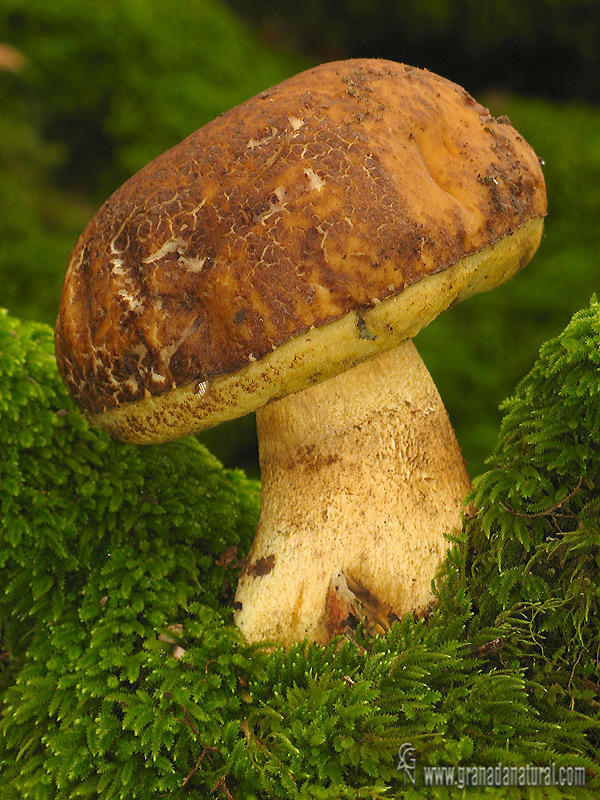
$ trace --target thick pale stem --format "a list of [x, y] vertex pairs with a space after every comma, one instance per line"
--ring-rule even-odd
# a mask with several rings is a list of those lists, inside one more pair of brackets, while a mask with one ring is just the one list
[[260, 520], [245, 574], [240, 579], [236, 599], [241, 606], [235, 620], [248, 641], [275, 639], [287, 645], [306, 638], [323, 643], [339, 630], [340, 614], [333, 601], [358, 595], [371, 610], [370, 618], [381, 622], [411, 611], [423, 612], [432, 600], [431, 581], [449, 545], [444, 536], [460, 530], [462, 503], [470, 486], [460, 451], [439, 394], [410, 339], [398, 347], [321, 384], [269, 404], [257, 416], [263, 492]]

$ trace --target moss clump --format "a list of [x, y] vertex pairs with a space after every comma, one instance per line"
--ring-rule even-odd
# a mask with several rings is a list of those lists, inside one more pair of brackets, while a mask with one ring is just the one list
[[[565, 332], [544, 347], [537, 363], [510, 401], [490, 470], [477, 481], [472, 499], [477, 508], [449, 556], [437, 584], [438, 606], [428, 621], [405, 618], [384, 637], [341, 639], [326, 647], [302, 644], [289, 648], [246, 646], [233, 626], [228, 604], [235, 575], [216, 562], [227, 546], [249, 547], [257, 517], [259, 488], [238, 472], [226, 472], [194, 439], [148, 449], [128, 447], [89, 427], [68, 400], [55, 369], [50, 328], [0, 316], [0, 408], [2, 524], [0, 547], [2, 686], [3, 700], [0, 745], [2, 795], [6, 800], [88, 798], [266, 798], [453, 797], [453, 789], [425, 786], [425, 768], [452, 766], [582, 766], [587, 769], [586, 788], [537, 787], [535, 797], [588, 797], [598, 768], [598, 616], [596, 611], [598, 534], [600, 307], [596, 302], [575, 317]], [[417, 754], [416, 788], [397, 769], [399, 746], [410, 741]], [[502, 788], [502, 797], [529, 797], [528, 788]], [[471, 799], [490, 795], [481, 785], [468, 788]], [[186, 652], [178, 659], [169, 638]]]
[[[236, 692], [213, 694], [214, 679], [235, 688], [237, 634], [224, 623], [231, 618], [220, 597], [227, 575], [214, 562], [226, 547], [235, 544], [248, 548], [258, 517], [259, 488], [238, 472], [228, 472], [193, 438], [163, 447], [134, 448], [118, 443], [88, 425], [67, 396], [56, 369], [51, 328], [0, 316], [0, 486], [2, 509], [0, 549], [0, 610], [5, 696], [2, 765], [4, 797], [67, 797], [76, 785], [85, 795], [117, 796], [130, 780], [136, 783], [146, 756], [153, 767], [140, 785], [140, 796], [179, 785], [173, 764], [165, 764], [165, 742], [173, 742], [184, 704], [197, 709], [216, 731], [227, 716], [236, 715], [240, 702]], [[219, 651], [219, 678], [199, 680], [189, 701], [192, 681], [169, 654], [172, 646], [156, 638], [172, 624], [184, 624], [182, 641], [193, 639], [196, 658], [208, 647], [202, 666]], [[177, 687], [176, 699], [164, 699]]]
[[[594, 298], [589, 307], [576, 314], [564, 331], [541, 347], [539, 360], [506, 402], [498, 443], [489, 461], [490, 469], [476, 481], [472, 499], [480, 512], [466, 527], [470, 548], [465, 579], [477, 610], [471, 629], [472, 634], [489, 624], [505, 632], [502, 661], [507, 665], [518, 662], [534, 677], [540, 703], [563, 706], [596, 719], [600, 708], [599, 652], [600, 642], [600, 493], [600, 305]], [[600, 745], [599, 730], [596, 725], [587, 743], [595, 752]]]

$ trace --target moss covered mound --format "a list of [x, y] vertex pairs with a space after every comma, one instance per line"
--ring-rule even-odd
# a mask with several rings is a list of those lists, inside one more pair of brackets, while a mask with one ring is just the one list
[[[236, 575], [221, 556], [228, 546], [247, 550], [257, 520], [259, 489], [241, 473], [227, 471], [194, 439], [157, 447], [128, 447], [89, 427], [66, 396], [55, 368], [50, 328], [0, 315], [0, 626], [0, 689], [3, 699], [0, 744], [0, 782], [3, 800], [87, 798], [326, 798], [456, 796], [456, 790], [425, 785], [443, 778], [431, 768], [455, 767], [454, 780], [470, 781], [468, 797], [529, 797], [527, 787], [484, 788], [499, 765], [525, 780], [524, 766], [585, 767], [585, 788], [546, 787], [541, 773], [535, 797], [589, 797], [598, 767], [599, 541], [600, 305], [595, 302], [575, 316], [563, 334], [543, 346], [538, 362], [508, 402], [498, 444], [471, 497], [474, 508], [437, 581], [438, 607], [428, 620], [403, 619], [386, 637], [341, 639], [328, 646], [248, 647], [232, 624], [229, 604]], [[397, 769], [399, 748], [408, 742], [416, 753], [415, 787], [408, 773]], [[488, 769], [487, 775], [465, 771], [474, 765]]]

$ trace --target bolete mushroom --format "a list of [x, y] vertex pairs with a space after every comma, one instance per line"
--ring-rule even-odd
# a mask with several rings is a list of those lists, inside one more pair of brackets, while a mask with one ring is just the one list
[[73, 252], [67, 272], [56, 327], [56, 356], [64, 383], [90, 420], [127, 442], [146, 443], [172, 439], [256, 410], [263, 486], [261, 514], [257, 534], [237, 590], [236, 622], [249, 641], [275, 638], [285, 644], [307, 637], [321, 643], [363, 614], [379, 630], [411, 609], [421, 613], [431, 601], [431, 581], [448, 545], [445, 535], [460, 529], [462, 504], [470, 483], [442, 402], [410, 339], [439, 313], [466, 297], [504, 283], [530, 260], [540, 241], [547, 201], [538, 158], [505, 118], [495, 119], [460, 87], [429, 72], [384, 60], [351, 60], [326, 64], [299, 74], [222, 115], [143, 168], [112, 195], [87, 226]]

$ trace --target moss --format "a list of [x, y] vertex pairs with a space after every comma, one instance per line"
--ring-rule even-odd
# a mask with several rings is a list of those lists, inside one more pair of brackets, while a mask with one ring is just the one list
[[[549, 702], [560, 702], [593, 718], [598, 715], [600, 694], [598, 663], [600, 632], [598, 621], [600, 545], [599, 497], [600, 468], [600, 306], [594, 299], [588, 308], [577, 313], [564, 331], [542, 346], [538, 361], [503, 406], [504, 415], [498, 443], [489, 460], [490, 469], [476, 480], [473, 501], [480, 508], [476, 517], [467, 527], [472, 558], [466, 578], [478, 609], [474, 629], [490, 624], [506, 630], [505, 663], [518, 659], [541, 685]], [[600, 744], [597, 728], [588, 744], [596, 749]]]
[[[44, 798], [93, 774], [96, 780], [107, 768], [104, 756], [114, 742], [117, 720], [125, 733], [119, 737], [116, 773], [109, 769], [107, 781], [112, 785], [121, 769], [130, 770], [136, 761], [131, 755], [134, 740], [158, 759], [161, 727], [181, 727], [150, 698], [150, 674], [158, 673], [156, 692], [164, 693], [178, 662], [170, 657], [170, 647], [156, 636], [171, 624], [184, 623], [184, 638], [194, 637], [196, 652], [202, 652], [198, 628], [215, 629], [210, 643], [228, 651], [233, 665], [239, 638], [229, 625], [231, 612], [219, 602], [228, 576], [214, 561], [229, 544], [247, 548], [257, 521], [259, 488], [238, 472], [227, 472], [194, 438], [163, 447], [130, 448], [89, 427], [65, 393], [56, 369], [49, 326], [21, 322], [4, 314], [0, 319], [0, 416], [2, 535], [0, 544], [2, 647], [7, 721], [4, 746], [18, 750], [27, 742], [27, 765], [18, 759], [13, 770], [21, 793]], [[145, 705], [153, 710], [151, 742], [140, 734], [138, 717]], [[129, 693], [139, 697], [143, 706], [134, 712], [122, 698]]]
[[[235, 576], [218, 557], [228, 547], [248, 548], [257, 518], [259, 489], [239, 472], [228, 472], [194, 439], [157, 447], [128, 447], [89, 427], [67, 398], [55, 369], [50, 328], [0, 316], [0, 408], [2, 523], [0, 547], [2, 686], [3, 700], [0, 745], [2, 793], [7, 800], [86, 798], [327, 798], [457, 796], [450, 788], [424, 788], [425, 767], [556, 765], [587, 767], [587, 787], [564, 790], [537, 787], [535, 797], [588, 797], [598, 769], [598, 652], [597, 575], [600, 306], [595, 302], [575, 317], [563, 334], [545, 345], [535, 366], [506, 405], [499, 442], [471, 497], [477, 509], [452, 549], [437, 582], [438, 607], [428, 620], [403, 619], [385, 636], [370, 640], [359, 628], [353, 639], [338, 639], [329, 646], [247, 646], [233, 625], [228, 605]], [[409, 741], [418, 755], [416, 789], [397, 770], [399, 747]], [[518, 787], [502, 791], [503, 798], [535, 796]], [[469, 787], [469, 798], [487, 797], [490, 791]]]

